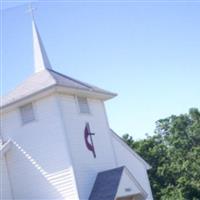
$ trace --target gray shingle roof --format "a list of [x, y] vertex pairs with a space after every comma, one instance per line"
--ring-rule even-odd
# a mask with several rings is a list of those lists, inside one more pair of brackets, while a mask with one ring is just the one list
[[97, 87], [77, 80], [62, 74], [50, 69], [46, 69], [34, 74], [27, 79], [21, 84], [18, 86], [12, 91], [2, 98], [2, 102], [1, 107], [3, 107], [14, 102], [33, 94], [41, 91], [45, 89], [49, 88], [53, 86], [61, 86], [73, 89], [86, 90], [84, 91], [94, 92], [111, 95], [111, 96], [115, 96], [116, 94], [110, 92], [99, 88]]
[[124, 167], [121, 167], [117, 168], [102, 172], [98, 173], [96, 180], [89, 198], [89, 200], [114, 200], [115, 197], [117, 192], [120, 181]]

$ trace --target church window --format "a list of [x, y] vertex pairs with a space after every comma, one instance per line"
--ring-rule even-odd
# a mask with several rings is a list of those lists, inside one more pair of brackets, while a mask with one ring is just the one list
[[26, 124], [35, 120], [35, 118], [33, 108], [32, 103], [28, 103], [30, 104], [27, 104], [23, 106], [20, 107], [20, 111], [22, 123], [25, 124]]
[[86, 113], [84, 114], [90, 113], [90, 111], [88, 103], [87, 98], [83, 97], [78, 97], [77, 96], [78, 102], [80, 113]]

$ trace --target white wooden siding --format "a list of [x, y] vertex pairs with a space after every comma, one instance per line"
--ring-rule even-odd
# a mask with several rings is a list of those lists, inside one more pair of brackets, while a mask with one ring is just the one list
[[9, 178], [7, 169], [6, 164], [5, 158], [3, 154], [1, 154], [0, 157], [0, 199], [7, 199], [12, 200], [13, 198], [12, 199], [12, 194], [10, 186]]
[[121, 141], [111, 132], [110, 134], [112, 135], [115, 152], [116, 153], [118, 166], [126, 166], [136, 179], [148, 195], [147, 200], [153, 200], [152, 194], [149, 181], [145, 164], [140, 160], [133, 154], [129, 151], [125, 144]]
[[[73, 160], [75, 173], [79, 194], [80, 200], [87, 200], [92, 189], [97, 173], [108, 169], [115, 168], [116, 166], [114, 158], [113, 150], [111, 146], [111, 142], [109, 134], [109, 129], [104, 113], [104, 108], [102, 102], [99, 100], [92, 99], [88, 99], [89, 106], [92, 114], [81, 114], [78, 112], [77, 105], [75, 102], [75, 97], [71, 96], [61, 96], [62, 107], [63, 115], [64, 116], [67, 129], [67, 133], [69, 138], [70, 143], [70, 147]], [[91, 131], [96, 134], [93, 136], [93, 140], [97, 157], [95, 158], [93, 157], [92, 152], [88, 150], [85, 144], [84, 135], [85, 122], [89, 122]]]
[[[35, 110], [38, 119], [23, 126], [22, 127], [20, 115], [18, 108], [6, 114], [2, 118], [2, 133], [5, 140], [10, 138], [13, 142], [12, 148], [7, 154], [7, 159], [8, 167], [14, 199], [65, 199], [66, 193], [75, 199], [77, 199], [77, 193], [73, 170], [68, 152], [65, 134], [62, 125], [58, 106], [55, 97], [49, 97], [33, 102]], [[66, 182], [60, 181], [61, 179], [65, 179]], [[62, 186], [66, 188], [61, 191]]]
[[[148, 200], [152, 200], [151, 191], [147, 175], [146, 168], [143, 162], [136, 157], [115, 138], [111, 134], [106, 115], [103, 102], [95, 99], [88, 99], [90, 110], [90, 114], [84, 114], [80, 113], [75, 96], [65, 95], [57, 95], [44, 98], [34, 102], [34, 113], [36, 116], [36, 120], [23, 126], [21, 123], [20, 113], [18, 108], [2, 116], [2, 132], [4, 140], [12, 139], [13, 145], [11, 149], [6, 155], [12, 191], [14, 199], [48, 199], [87, 200], [92, 189], [96, 176], [98, 172], [124, 165], [127, 167], [149, 195]], [[89, 122], [91, 130], [94, 133], [93, 140], [97, 157], [93, 157], [92, 152], [87, 149], [84, 138], [84, 130], [86, 122]]]

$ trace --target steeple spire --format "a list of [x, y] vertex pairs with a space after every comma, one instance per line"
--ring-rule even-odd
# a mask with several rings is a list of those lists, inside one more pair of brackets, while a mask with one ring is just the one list
[[52, 69], [47, 55], [44, 47], [40, 36], [36, 25], [33, 13], [33, 9], [34, 10], [30, 4], [29, 10], [27, 10], [31, 13], [32, 19], [32, 23], [33, 41], [34, 59], [34, 64], [35, 72], [38, 72], [45, 69]]

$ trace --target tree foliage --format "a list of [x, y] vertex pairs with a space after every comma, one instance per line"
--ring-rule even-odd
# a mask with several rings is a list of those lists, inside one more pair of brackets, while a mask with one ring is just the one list
[[156, 123], [155, 133], [152, 137], [147, 135], [145, 139], [137, 141], [133, 140], [132, 136], [126, 134], [122, 137], [126, 143], [143, 157], [153, 168], [149, 171], [149, 176], [152, 189], [155, 200], [200, 200], [200, 111], [195, 108], [191, 108], [188, 114], [184, 114], [177, 116], [173, 115], [167, 118], [159, 120]]

